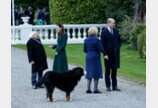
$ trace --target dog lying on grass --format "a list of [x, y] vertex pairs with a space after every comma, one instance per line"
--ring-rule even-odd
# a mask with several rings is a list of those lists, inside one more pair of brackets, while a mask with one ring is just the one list
[[77, 84], [78, 84], [78, 80], [79, 82], [81, 78], [84, 74], [84, 70], [80, 67], [77, 67], [73, 69], [68, 71], [68, 72], [59, 73], [51, 71], [46, 72], [42, 79], [36, 84], [37, 88], [38, 86], [44, 84], [46, 88], [47, 93], [46, 94], [46, 99], [49, 98], [50, 102], [53, 102], [53, 92], [55, 88], [56, 87], [61, 90], [65, 92], [66, 92], [66, 101], [70, 101], [70, 94], [74, 89]]

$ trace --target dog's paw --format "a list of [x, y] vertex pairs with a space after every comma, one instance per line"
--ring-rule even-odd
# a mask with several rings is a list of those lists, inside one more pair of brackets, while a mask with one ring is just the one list
[[54, 102], [54, 100], [50, 100], [49, 102]]
[[46, 98], [47, 102], [55, 102], [57, 100], [53, 100], [55, 99], [49, 100], [47, 97], [47, 100]]
[[73, 98], [71, 98], [70, 101], [73, 101]]
[[46, 101], [49, 102], [50, 102], [49, 98], [46, 98]]
[[66, 99], [67, 102], [70, 102], [70, 99]]
[[66, 98], [66, 101], [69, 102], [70, 102], [71, 99], [70, 98]]

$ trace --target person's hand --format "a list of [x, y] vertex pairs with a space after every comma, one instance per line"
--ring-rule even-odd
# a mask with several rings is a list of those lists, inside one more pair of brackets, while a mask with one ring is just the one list
[[49, 45], [48, 47], [53, 48], [54, 46], [53, 45]]
[[56, 52], [55, 55], [58, 55], [58, 52]]
[[32, 65], [36, 63], [33, 61], [30, 62]]
[[106, 55], [103, 57], [107, 60], [109, 60], [109, 59], [108, 55]]

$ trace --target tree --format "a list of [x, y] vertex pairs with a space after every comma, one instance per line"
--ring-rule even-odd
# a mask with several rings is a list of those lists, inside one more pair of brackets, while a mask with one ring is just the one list
[[115, 19], [117, 23], [118, 22], [121, 22], [124, 18], [126, 16], [132, 17], [133, 15], [134, 9], [133, 5], [134, 7], [134, 3], [133, 1], [135, 0], [106, 0], [107, 6], [105, 9], [106, 17], [107, 18], [111, 17]]
[[122, 21], [126, 15], [127, 16], [128, 16], [132, 18], [133, 20], [133, 26], [138, 22], [140, 21], [140, 11], [139, 13], [141, 6], [147, 1], [145, 0], [106, 0], [107, 6], [105, 10], [106, 16], [107, 18], [110, 17], [114, 18], [117, 22], [122, 22]]
[[49, 6], [49, 0], [15, 0], [15, 3], [16, 7], [21, 7], [26, 8], [30, 6], [34, 8], [35, 9], [40, 8], [44, 8]]
[[143, 0], [136, 0], [132, 1], [134, 2], [134, 11], [133, 22], [132, 23], [133, 27], [134, 27], [136, 23], [140, 23], [141, 21], [141, 16], [140, 9], [141, 11], [141, 6], [143, 6], [143, 4], [147, 1]]

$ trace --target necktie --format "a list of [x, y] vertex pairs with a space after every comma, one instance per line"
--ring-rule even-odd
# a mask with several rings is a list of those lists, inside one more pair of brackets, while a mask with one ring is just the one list
[[111, 33], [112, 36], [113, 34], [113, 29], [110, 29]]

